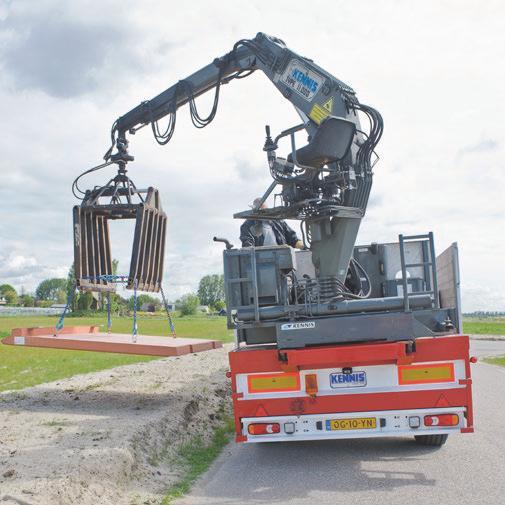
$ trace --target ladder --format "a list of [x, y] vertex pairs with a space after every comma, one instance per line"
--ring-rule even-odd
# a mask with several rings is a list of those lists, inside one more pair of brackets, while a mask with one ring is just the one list
[[[440, 308], [440, 303], [438, 289], [438, 285], [434, 244], [433, 232], [429, 232], [428, 234], [414, 235], [409, 236], [401, 234], [399, 236], [399, 242], [402, 277], [404, 308], [405, 312], [410, 311], [410, 305], [409, 300], [410, 296], [416, 295], [429, 294], [433, 296], [434, 308]], [[409, 293], [408, 288], [407, 268], [423, 267], [425, 271], [425, 276], [428, 289], [425, 291]], [[423, 261], [418, 263], [413, 263], [407, 264], [405, 260], [405, 243], [411, 241], [420, 241], [423, 245]], [[425, 253], [429, 251], [429, 255]], [[428, 260], [425, 259], [429, 256]]]

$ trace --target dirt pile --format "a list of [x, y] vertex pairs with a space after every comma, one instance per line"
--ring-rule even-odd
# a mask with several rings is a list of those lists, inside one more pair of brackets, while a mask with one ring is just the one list
[[197, 435], [206, 441], [229, 410], [229, 381], [225, 376], [228, 348], [198, 354], [152, 361], [74, 377], [14, 392], [0, 394], [0, 502], [8, 504], [46, 504], [117, 505], [137, 503], [158, 503], [166, 490], [178, 477], [181, 471], [175, 463], [178, 448]]

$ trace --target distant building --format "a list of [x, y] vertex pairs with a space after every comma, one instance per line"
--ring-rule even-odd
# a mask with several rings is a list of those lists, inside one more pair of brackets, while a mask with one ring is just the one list
[[209, 307], [206, 305], [200, 305], [197, 310], [200, 312], [207, 313], [211, 312], [210, 311]]
[[0, 297], [0, 305], [6, 305], [6, 301], [4, 297]]
[[154, 312], [156, 311], [156, 307], [154, 303], [145, 303], [141, 305], [140, 310], [144, 312]]

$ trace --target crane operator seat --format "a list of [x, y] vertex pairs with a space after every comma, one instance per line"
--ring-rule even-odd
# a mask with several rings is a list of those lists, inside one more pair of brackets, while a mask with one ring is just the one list
[[[355, 124], [351, 121], [335, 116], [327, 116], [323, 121], [310, 140], [309, 144], [296, 150], [296, 162], [301, 165], [312, 167], [318, 169], [329, 163], [341, 160], [346, 156], [353, 141], [356, 130]], [[292, 163], [294, 162], [292, 154], [289, 154], [287, 160]]]

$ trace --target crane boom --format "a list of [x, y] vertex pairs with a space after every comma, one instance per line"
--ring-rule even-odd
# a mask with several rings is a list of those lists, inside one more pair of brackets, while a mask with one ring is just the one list
[[314, 126], [320, 123], [325, 113], [312, 104], [333, 102], [331, 107], [323, 110], [336, 116], [346, 117], [346, 101], [355, 94], [353, 89], [318, 66], [313, 61], [298, 55], [286, 47], [282, 40], [259, 32], [254, 39], [237, 41], [233, 50], [168, 88], [150, 100], [144, 101], [128, 112], [118, 118], [113, 127], [119, 138], [124, 138], [127, 132], [132, 133], [141, 127], [159, 120], [175, 111], [195, 98], [237, 77], [241, 77], [240, 73], [261, 70], [274, 84], [281, 93], [309, 120], [307, 127], [310, 133], [314, 133]]
[[[361, 219], [365, 212], [372, 183], [372, 156], [382, 133], [382, 118], [376, 110], [359, 102], [353, 89], [307, 58], [299, 55], [288, 48], [282, 40], [259, 32], [253, 39], [243, 39], [234, 44], [232, 50], [184, 79], [177, 82], [150, 100], [144, 101], [117, 119], [111, 129], [112, 144], [104, 157], [107, 164], [115, 163], [119, 166], [118, 175], [107, 184], [84, 193], [82, 207], [93, 213], [101, 197], [109, 197], [115, 206], [125, 197], [127, 206], [132, 204], [132, 197], [140, 192], [126, 175], [126, 165], [134, 159], [128, 151], [128, 137], [149, 124], [157, 142], [165, 146], [171, 139], [175, 130], [178, 108], [188, 104], [193, 125], [199, 128], [207, 126], [216, 114], [222, 85], [260, 70], [295, 108], [302, 120], [301, 124], [290, 127], [272, 139], [268, 125], [264, 149], [273, 181], [261, 199], [261, 204], [280, 186], [276, 201], [281, 203], [269, 208], [258, 208], [234, 214], [236, 218], [261, 220], [297, 219], [301, 221], [304, 243], [311, 250], [316, 277], [339, 287], [345, 279]], [[207, 117], [202, 117], [196, 107], [195, 98], [213, 89], [215, 94], [212, 109]], [[134, 215], [133, 208], [122, 207], [119, 212], [102, 206], [100, 210], [102, 216], [106, 210], [114, 220]], [[286, 157], [277, 156], [276, 151], [282, 138], [291, 138], [291, 149]], [[304, 130], [308, 135], [308, 144], [300, 148], [296, 147], [295, 134]], [[368, 117], [369, 129], [364, 133], [360, 123], [360, 114]], [[159, 128], [158, 121], [167, 116], [168, 121], [164, 132]]]

